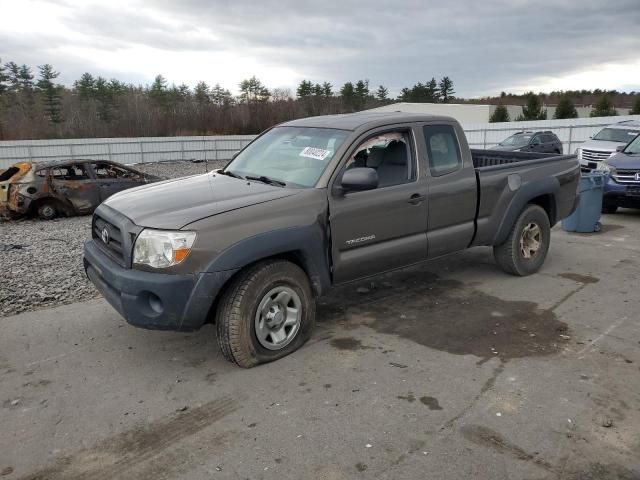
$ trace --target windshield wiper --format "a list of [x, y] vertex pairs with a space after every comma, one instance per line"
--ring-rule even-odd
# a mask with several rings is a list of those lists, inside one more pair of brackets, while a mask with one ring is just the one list
[[245, 179], [240, 175], [235, 173], [229, 170], [225, 170], [218, 173], [235, 178], [241, 179]]
[[263, 175], [259, 176], [253, 176], [247, 175], [244, 179], [249, 180], [259, 181], [267, 184], [280, 186], [285, 188], [286, 184], [286, 183], [282, 181], [271, 178]]

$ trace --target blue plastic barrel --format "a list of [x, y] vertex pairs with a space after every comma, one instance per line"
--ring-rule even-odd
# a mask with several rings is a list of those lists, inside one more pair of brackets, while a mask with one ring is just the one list
[[603, 191], [605, 180], [607, 173], [596, 172], [582, 173], [578, 188], [579, 201], [575, 212], [561, 222], [562, 228], [566, 231], [572, 232], [589, 233], [600, 231], [601, 227], [600, 220], [603, 198]]

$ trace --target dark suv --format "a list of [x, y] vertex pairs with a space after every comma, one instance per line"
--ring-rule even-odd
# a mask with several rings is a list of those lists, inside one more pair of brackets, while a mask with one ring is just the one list
[[513, 134], [493, 148], [499, 150], [520, 151], [527, 152], [550, 153], [561, 154], [563, 150], [562, 143], [556, 135], [550, 131], [523, 131]]

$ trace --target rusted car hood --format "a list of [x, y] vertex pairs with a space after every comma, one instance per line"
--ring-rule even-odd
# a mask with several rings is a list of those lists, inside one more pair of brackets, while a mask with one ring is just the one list
[[163, 229], [179, 229], [188, 224], [206, 217], [297, 194], [297, 190], [268, 185], [257, 182], [250, 182], [214, 173], [209, 173], [140, 186], [118, 193], [106, 200], [104, 204], [122, 213], [139, 226]]

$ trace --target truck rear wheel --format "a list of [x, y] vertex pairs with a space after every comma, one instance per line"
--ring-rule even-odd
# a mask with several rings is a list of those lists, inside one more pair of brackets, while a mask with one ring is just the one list
[[315, 302], [308, 279], [304, 271], [291, 262], [279, 260], [261, 262], [239, 273], [224, 293], [218, 306], [216, 317], [218, 343], [225, 358], [241, 367], [248, 368], [278, 359], [291, 353], [299, 348], [310, 338], [315, 322]]
[[497, 263], [504, 271], [513, 275], [524, 276], [532, 274], [539, 270], [546, 258], [548, 252], [550, 240], [550, 223], [546, 211], [538, 205], [528, 205], [519, 216], [506, 240], [500, 245], [494, 247], [494, 256]]
[[606, 202], [604, 202], [602, 208], [602, 213], [607, 214], [614, 214], [616, 213], [618, 209], [617, 205]]

